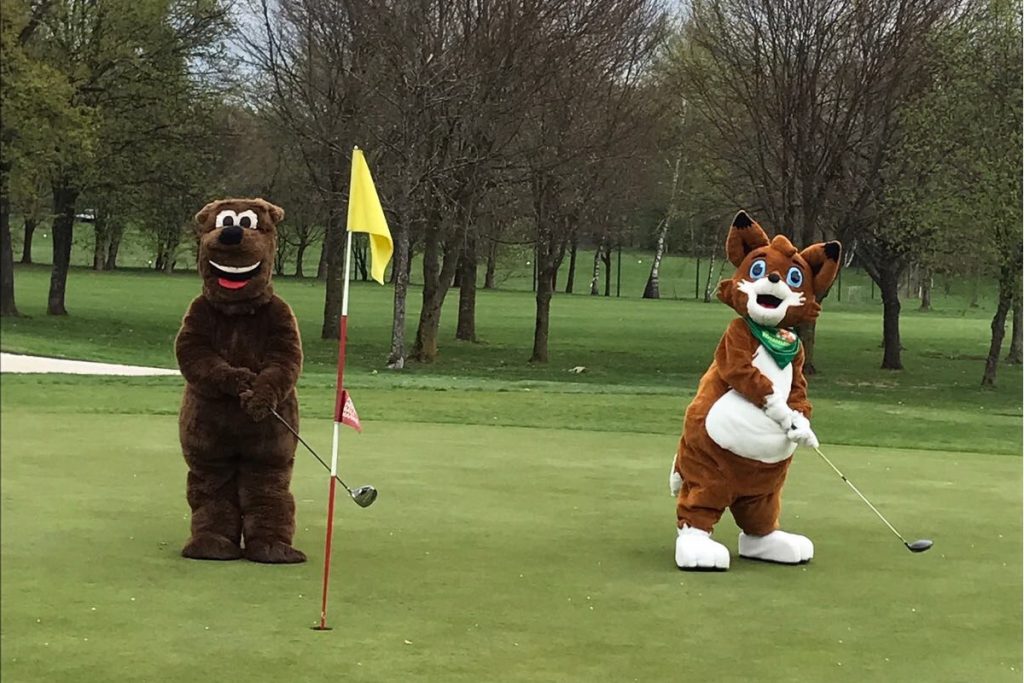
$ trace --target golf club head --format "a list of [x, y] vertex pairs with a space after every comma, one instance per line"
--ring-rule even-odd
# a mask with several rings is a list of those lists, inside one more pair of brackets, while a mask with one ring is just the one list
[[351, 497], [357, 505], [364, 508], [369, 507], [377, 499], [378, 491], [372, 486], [366, 485], [355, 489], [351, 493]]
[[932, 547], [933, 543], [931, 540], [921, 539], [906, 544], [906, 546], [911, 552], [918, 553], [926, 551]]

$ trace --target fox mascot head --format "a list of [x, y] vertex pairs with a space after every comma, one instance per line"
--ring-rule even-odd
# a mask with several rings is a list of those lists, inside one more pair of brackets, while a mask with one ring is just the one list
[[766, 327], [792, 327], [801, 323], [814, 322], [820, 311], [819, 298], [828, 290], [839, 270], [842, 245], [836, 241], [814, 244], [800, 251], [784, 236], [779, 235], [770, 240], [760, 225], [752, 220], [746, 212], [740, 210], [734, 219], [727, 238], [726, 249], [728, 259], [738, 268], [732, 279], [723, 280], [719, 285], [718, 298], [742, 315]]

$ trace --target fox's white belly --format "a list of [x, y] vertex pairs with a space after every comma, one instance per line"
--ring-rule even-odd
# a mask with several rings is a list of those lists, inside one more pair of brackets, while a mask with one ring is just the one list
[[[768, 463], [780, 462], [790, 457], [798, 445], [789, 440], [780, 426], [766, 415], [762, 407], [757, 406], [734, 390], [728, 390], [711, 408], [706, 418], [706, 429], [712, 440], [722, 448], [744, 457]], [[784, 368], [780, 368], [762, 344], [753, 356], [753, 365], [770, 380], [776, 394], [788, 397], [791, 388], [793, 367], [791, 362]]]

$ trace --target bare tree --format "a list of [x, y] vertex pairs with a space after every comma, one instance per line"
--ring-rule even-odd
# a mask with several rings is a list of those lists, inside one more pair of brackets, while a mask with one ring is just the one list
[[[931, 26], [949, 17], [959, 3], [954, 0], [871, 0], [855, 3], [838, 0], [695, 0], [684, 40], [680, 42], [676, 56], [678, 84], [694, 112], [715, 133], [707, 152], [719, 161], [738, 201], [761, 208], [768, 226], [791, 235], [798, 244], [809, 244], [831, 233], [850, 242], [871, 201], [877, 198], [885, 152], [893, 132], [895, 111], [921, 67], [920, 54]], [[807, 373], [813, 373], [813, 324], [799, 328], [805, 344]]]

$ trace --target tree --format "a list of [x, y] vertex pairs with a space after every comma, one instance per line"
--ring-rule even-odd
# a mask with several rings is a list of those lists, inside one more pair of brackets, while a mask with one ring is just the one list
[[885, 165], [888, 182], [884, 197], [884, 221], [880, 229], [864, 231], [872, 238], [862, 244], [872, 250], [882, 243], [886, 247], [869, 259], [886, 283], [882, 297], [887, 306], [885, 368], [900, 368], [898, 327], [892, 308], [898, 309], [896, 277], [912, 261], [949, 274], [987, 273], [999, 278], [999, 299], [992, 325], [992, 341], [982, 384], [994, 384], [1007, 315], [1020, 285], [1021, 209], [1022, 138], [1019, 121], [1022, 117], [1020, 3], [999, 1], [975, 4], [956, 21], [929, 35], [926, 78], [914, 97], [909, 99], [898, 113], [899, 135]]
[[57, 140], [77, 140], [86, 123], [86, 116], [68, 102], [70, 91], [66, 80], [58, 70], [36, 58], [31, 49], [44, 20], [53, 12], [55, 3], [51, 0], [31, 2], [16, 0], [6, 3], [0, 15], [0, 105], [4, 114], [0, 119], [0, 316], [18, 316], [14, 293], [13, 249], [10, 228], [10, 221], [13, 173], [21, 176], [13, 186], [23, 188], [44, 173], [53, 160], [53, 147]]
[[[91, 122], [77, 136], [61, 135], [54, 142], [54, 153], [49, 168], [53, 200], [53, 263], [47, 313], [58, 315], [67, 314], [64, 300], [77, 203], [80, 197], [99, 194], [120, 169], [134, 166], [130, 162], [147, 159], [146, 150], [166, 149], [182, 131], [166, 119], [182, 110], [165, 106], [169, 101], [188, 102], [210, 78], [209, 68], [221, 62], [220, 36], [229, 29], [226, 7], [220, 0], [143, 0], [108, 0], [102, 3], [67, 0], [49, 3], [49, 10], [41, 16], [35, 35], [25, 50], [60, 76], [66, 87], [62, 91], [63, 109], [79, 112]], [[132, 184], [144, 184], [153, 178], [134, 177]]]
[[[766, 226], [792, 235], [794, 243], [806, 245], [833, 233], [849, 244], [853, 240], [852, 228], [866, 225], [863, 215], [879, 192], [883, 154], [891, 138], [894, 109], [908, 90], [920, 65], [919, 51], [932, 26], [952, 14], [958, 3], [953, 0], [923, 0], [919, 2], [875, 0], [853, 3], [840, 0], [695, 0], [683, 40], [677, 42], [675, 80], [693, 114], [712, 132], [705, 152], [720, 166], [731, 187], [731, 196], [764, 214]], [[806, 352], [805, 373], [813, 375], [813, 324], [799, 328]]]

